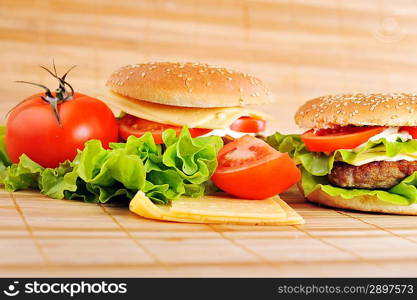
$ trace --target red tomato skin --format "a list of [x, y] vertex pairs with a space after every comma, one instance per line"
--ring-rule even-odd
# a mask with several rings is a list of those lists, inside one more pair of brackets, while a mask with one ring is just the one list
[[[296, 182], [300, 180], [301, 176], [300, 172], [289, 156], [285, 153], [281, 157], [256, 166], [251, 168], [245, 169], [235, 172], [214, 173], [211, 179], [217, 187], [230, 194], [240, 198], [255, 200], [260, 200], [268, 198], [283, 192], [292, 186]], [[284, 162], [289, 163], [289, 167], [282, 168]]]
[[266, 127], [266, 121], [261, 119], [257, 119], [252, 117], [240, 117], [240, 118], [236, 120], [230, 125], [230, 129], [236, 131], [246, 133], [258, 133], [264, 131]]
[[324, 130], [324, 135], [321, 130], [316, 134], [313, 129], [307, 131], [301, 135], [301, 139], [305, 144], [307, 149], [312, 152], [326, 152], [330, 153], [340, 149], [352, 149], [360, 145], [365, 142], [370, 138], [375, 135], [380, 133], [387, 127], [380, 126], [376, 127], [352, 127], [340, 128], [341, 131], [350, 129], [358, 131], [354, 133], [340, 133], [342, 134], [337, 133], [337, 130], [329, 130], [332, 131], [336, 131], [336, 133], [325, 134], [326, 130]]
[[224, 146], [218, 153], [218, 166], [215, 172], [211, 178], [214, 184], [224, 191], [239, 198], [259, 200], [271, 197], [284, 191], [295, 183], [300, 180], [301, 175], [299, 170], [287, 153], [281, 153], [270, 146], [263, 141], [248, 135], [246, 135]]
[[[180, 133], [183, 127], [159, 123], [143, 119], [142, 119], [128, 114], [119, 120], [119, 134], [122, 139], [125, 140], [131, 135], [138, 137], [142, 136], [147, 132], [151, 132], [152, 135], [156, 144], [163, 144], [162, 133], [168, 129], [172, 129], [176, 131], [177, 137]], [[189, 128], [190, 135], [194, 138], [208, 133], [212, 131], [211, 129], [195, 128]], [[135, 128], [132, 126], [136, 126]]]
[[7, 120], [5, 141], [7, 152], [12, 162], [17, 163], [21, 155], [25, 154], [34, 161], [45, 167], [57, 167], [61, 162], [74, 159], [77, 153], [77, 149], [83, 149], [86, 141], [93, 139], [97, 139], [101, 141], [104, 147], [108, 147], [109, 142], [118, 142], [118, 128], [116, 120], [111, 110], [101, 101], [79, 93], [75, 93], [74, 98], [58, 105], [58, 110], [61, 120], [62, 127], [59, 126], [50, 104], [40, 98], [41, 94], [37, 94], [28, 98], [11, 112]]

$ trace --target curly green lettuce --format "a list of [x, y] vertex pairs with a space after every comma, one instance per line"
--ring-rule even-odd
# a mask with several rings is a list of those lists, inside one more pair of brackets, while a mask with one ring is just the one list
[[354, 165], [361, 161], [374, 160], [382, 160], [400, 155], [406, 155], [417, 158], [417, 140], [404, 140], [398, 139], [394, 142], [390, 142], [383, 138], [373, 141], [369, 141], [364, 145], [355, 149], [349, 150], [338, 150], [330, 154], [308, 151], [301, 139], [300, 134], [284, 135], [277, 132], [265, 139], [269, 144], [280, 152], [287, 152], [301, 168], [302, 174], [301, 184], [306, 196], [318, 188], [332, 196], [340, 196], [346, 199], [350, 199], [357, 196], [362, 196], [369, 195], [376, 196], [383, 201], [398, 205], [409, 205], [417, 202], [417, 172], [401, 181], [400, 183], [388, 190], [352, 189], [343, 188], [332, 186], [328, 181], [327, 176], [331, 171], [335, 161], [340, 161]]
[[139, 190], [144, 192], [152, 201], [158, 204], [167, 204], [183, 195], [197, 197], [204, 194], [210, 178], [217, 166], [217, 154], [223, 145], [222, 139], [216, 136], [192, 138], [188, 130], [184, 128], [178, 137], [173, 129], [166, 130], [163, 134], [164, 145], [156, 145], [150, 132], [139, 138], [132, 136], [124, 143], [110, 143], [110, 149], [104, 149], [98, 140], [88, 141], [83, 149], [72, 162], [67, 161], [54, 169], [42, 167], [25, 155], [21, 156], [18, 164], [10, 164], [6, 155], [4, 160], [0, 149], [1, 166], [0, 171], [1, 181], [4, 185], [6, 190], [11, 191], [26, 189], [36, 189], [48, 196], [59, 199], [81, 199], [88, 202], [104, 203], [112, 199], [123, 198], [131, 199]]

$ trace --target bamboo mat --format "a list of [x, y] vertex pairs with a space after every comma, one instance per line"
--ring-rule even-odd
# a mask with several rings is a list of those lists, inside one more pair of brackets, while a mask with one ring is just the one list
[[0, 276], [128, 276], [165, 277], [188, 276], [196, 277], [217, 276], [225, 277], [234, 276], [286, 277], [323, 276], [417, 276], [417, 217], [372, 215], [323, 208], [304, 202], [296, 190], [292, 189], [282, 196], [306, 219], [306, 224], [297, 226], [253, 226], [186, 224], [161, 222], [143, 219], [129, 212], [124, 204], [99, 205], [67, 200], [54, 200], [35, 193], [21, 192], [10, 194], [3, 191], [0, 195]]
[[[16, 84], [15, 79], [42, 83], [54, 87], [55, 83], [37, 65], [50, 65], [53, 57], [61, 73], [75, 63], [79, 66], [67, 77], [77, 91], [93, 95], [102, 89], [109, 74], [119, 66], [132, 63], [158, 60], [197, 61], [226, 66], [254, 74], [266, 82], [272, 89], [278, 100], [277, 104], [261, 108], [276, 117], [270, 128], [285, 131], [298, 131], [291, 119], [298, 106], [308, 99], [326, 94], [348, 92], [400, 91], [415, 92], [417, 73], [417, 3], [413, 0], [391, 1], [387, 0], [351, 1], [323, 0], [306, 1], [298, 0], [150, 0], [146, 1], [82, 0], [1, 0], [0, 8], [0, 115], [4, 114], [19, 101], [38, 90], [32, 87]], [[11, 194], [0, 191], [0, 276], [417, 276], [417, 217], [364, 214], [321, 208], [307, 203], [293, 190], [283, 196], [307, 220], [304, 226], [264, 227], [179, 224], [158, 222], [142, 219], [130, 213], [126, 207], [114, 205], [95, 205], [72, 201], [53, 200], [35, 193], [21, 192]]]

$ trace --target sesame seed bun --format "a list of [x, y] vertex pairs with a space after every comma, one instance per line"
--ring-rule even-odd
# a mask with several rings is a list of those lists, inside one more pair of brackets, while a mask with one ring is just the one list
[[127, 97], [167, 105], [204, 108], [211, 107], [228, 107], [264, 104], [275, 101], [270, 91], [260, 79], [246, 74], [225, 69], [197, 63], [184, 63], [158, 62], [124, 66], [113, 73], [108, 80], [106, 86], [114, 92]]
[[331, 196], [324, 192], [319, 188], [308, 195], [307, 198], [309, 201], [331, 207], [360, 211], [373, 212], [389, 214], [412, 215], [417, 215], [417, 204], [407, 205], [408, 206], [390, 204], [390, 203], [380, 200], [375, 196], [368, 195], [364, 196], [356, 197], [349, 199], [345, 199], [339, 196]]
[[299, 108], [295, 116], [295, 121], [297, 125], [303, 128], [330, 128], [340, 126], [346, 126], [350, 125], [359, 126], [417, 126], [417, 95], [404, 93], [385, 94], [381, 93], [377, 94], [359, 94], [345, 94], [320, 97], [309, 101]]

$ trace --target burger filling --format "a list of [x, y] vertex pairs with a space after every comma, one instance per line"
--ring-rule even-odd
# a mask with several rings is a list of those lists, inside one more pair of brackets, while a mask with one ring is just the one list
[[351, 126], [327, 129], [312, 129], [301, 135], [284, 135], [277, 133], [266, 138], [268, 143], [281, 152], [288, 152], [299, 166], [302, 172], [302, 179], [301, 183], [306, 197], [315, 190], [320, 189], [332, 196], [339, 196], [348, 199], [358, 196], [371, 195], [376, 196], [381, 200], [400, 205], [408, 205], [417, 202], [417, 127]]
[[[163, 144], [163, 132], [168, 129], [176, 130], [178, 136], [184, 126], [178, 126], [160, 123], [133, 116], [133, 115], [122, 113], [119, 119], [119, 134], [122, 139], [125, 140], [132, 135], [139, 137], [143, 136], [146, 132], [150, 132], [153, 136], [154, 139], [157, 144]], [[241, 117], [234, 121], [229, 128], [218, 130], [220, 129], [192, 128], [188, 128], [189, 131], [192, 137], [215, 135], [224, 137], [237, 138], [249, 133], [250, 134], [258, 134], [265, 130], [266, 122], [265, 120], [254, 118], [256, 117]]]
[[[345, 188], [385, 189], [389, 189], [398, 184], [404, 179], [417, 171], [417, 157], [399, 154], [393, 157], [382, 157], [378, 155], [374, 155], [370, 152], [367, 159], [364, 157], [360, 160], [353, 161], [354, 165], [339, 161], [335, 163], [331, 172], [328, 176], [329, 181], [333, 185]], [[356, 147], [356, 151], [366, 146], [367, 142], [377, 141], [383, 138], [386, 142], [393, 143], [397, 141], [406, 141], [414, 139], [408, 131], [398, 127], [388, 127], [380, 133], [373, 136], [366, 142]]]
[[398, 184], [404, 179], [417, 171], [417, 161], [411, 161], [401, 160], [399, 161], [376, 161], [359, 166], [355, 166], [342, 162], [336, 162], [333, 167], [330, 174], [328, 176], [329, 181], [333, 185], [345, 188], [385, 189], [389, 189]]

